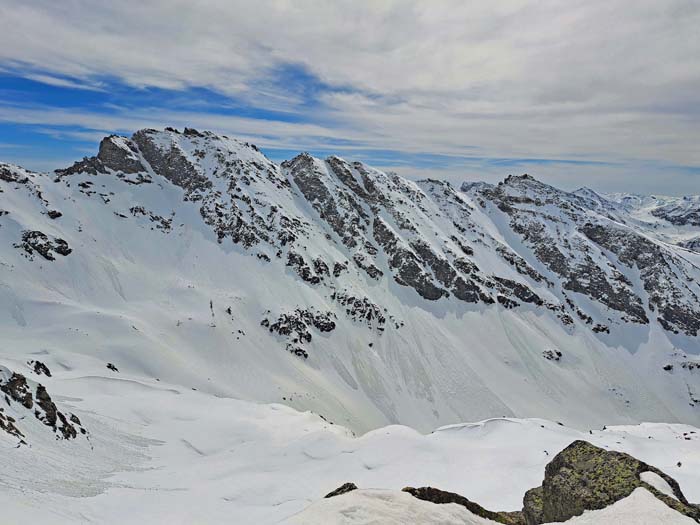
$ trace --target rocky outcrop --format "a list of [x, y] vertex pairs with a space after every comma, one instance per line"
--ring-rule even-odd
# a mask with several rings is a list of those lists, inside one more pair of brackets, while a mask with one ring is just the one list
[[563, 355], [561, 351], [554, 349], [548, 349], [542, 352], [542, 354], [545, 359], [552, 361], [560, 361]]
[[598, 224], [586, 223], [581, 227], [581, 231], [594, 242], [617, 255], [621, 263], [628, 267], [638, 269], [646, 291], [649, 295], [649, 308], [659, 312], [659, 323], [667, 330], [695, 336], [700, 329], [700, 296], [687, 283], [689, 279], [679, 279], [679, 275], [684, 276], [684, 263], [665, 252], [658, 244], [643, 236], [626, 229]]
[[[639, 487], [647, 489], [659, 499], [679, 512], [700, 522], [700, 508], [689, 504], [676, 481], [658, 469], [636, 459], [628, 454], [602, 449], [584, 441], [575, 441], [558, 454], [546, 467], [544, 480], [541, 486], [526, 492], [523, 513], [528, 525], [564, 521], [581, 514], [586, 510], [602, 509], [631, 494], [633, 490]], [[641, 475], [646, 472], [650, 472], [661, 478], [672, 489], [673, 497], [662, 492], [642, 479]]]
[[31, 261], [36, 253], [46, 260], [51, 261], [57, 260], [55, 255], [68, 256], [72, 251], [67, 242], [63, 239], [56, 237], [50, 237], [41, 231], [33, 230], [22, 232], [21, 242], [14, 245], [17, 248], [22, 249]]
[[[365, 323], [368, 328], [375, 330], [381, 333], [385, 330], [385, 326], [387, 322], [387, 308], [381, 308], [365, 297], [358, 297], [351, 295], [347, 290], [333, 292], [330, 298], [345, 307], [345, 312], [348, 317], [354, 321]], [[388, 315], [389, 319], [397, 329], [401, 327], [403, 323], [395, 319], [393, 315]]]
[[676, 226], [700, 226], [700, 198], [687, 197], [681, 201], [680, 199], [664, 204], [652, 210], [651, 213], [655, 217], [663, 219]]
[[26, 443], [28, 433], [19, 428], [18, 421], [31, 416], [53, 431], [57, 438], [68, 440], [77, 438], [79, 434], [86, 435], [87, 433], [80, 420], [76, 415], [61, 411], [54, 402], [44, 386], [28, 379], [23, 375], [0, 366], [0, 392], [4, 393], [4, 398], [8, 408], [13, 410], [21, 417], [17, 418], [5, 413], [4, 409], [0, 409], [0, 428], [12, 436], [21, 439], [20, 443]]
[[[603, 449], [584, 441], [579, 440], [572, 443], [553, 458], [551, 462], [546, 466], [544, 480], [541, 486], [531, 489], [524, 494], [522, 511], [510, 512], [496, 512], [488, 510], [461, 495], [430, 487], [415, 488], [409, 487], [402, 489], [417, 498], [438, 504], [453, 503], [461, 505], [478, 516], [500, 523], [515, 525], [537, 525], [554, 522], [563, 522], [588, 510], [603, 509], [628, 496], [637, 488], [644, 488], [672, 509], [700, 523], [700, 506], [689, 504], [676, 481], [662, 471], [627, 454]], [[645, 480], [651, 475], [667, 486], [668, 490], [660, 490], [657, 483], [651, 484]]]
[[487, 510], [476, 503], [458, 494], [440, 490], [432, 487], [423, 487], [419, 488], [407, 487], [401, 490], [421, 500], [428, 501], [438, 504], [443, 504], [454, 503], [465, 507], [472, 513], [483, 518], [508, 525], [524, 525], [525, 523], [521, 512], [495, 512]]
[[394, 280], [400, 285], [409, 286], [425, 299], [436, 300], [449, 295], [446, 290], [436, 285], [429, 274], [423, 269], [422, 262], [412, 251], [402, 245], [399, 240], [382, 219], [375, 219], [373, 229], [375, 239], [383, 248], [388, 257], [390, 267], [395, 270]]
[[152, 225], [151, 229], [156, 229], [166, 233], [170, 232], [172, 229], [172, 217], [164, 217], [144, 208], [143, 206], [134, 206], [129, 209], [129, 212], [135, 217], [144, 217], [148, 219]]
[[185, 153], [176, 141], [161, 142], [158, 131], [146, 129], [136, 132], [132, 138], [139, 150], [154, 172], [164, 177], [174, 184], [184, 189], [189, 199], [197, 200], [202, 196], [197, 194], [212, 187], [212, 181], [203, 175], [187, 157]]
[[26, 363], [33, 371], [36, 375], [44, 375], [48, 377], [52, 377], [50, 369], [43, 362], [36, 360], [31, 360]]
[[93, 157], [86, 157], [82, 160], [75, 163], [70, 167], [65, 169], [57, 170], [58, 177], [63, 177], [81, 173], [88, 173], [95, 176], [99, 173], [105, 174], [111, 171], [123, 174], [133, 174], [145, 171], [145, 168], [138, 156], [138, 152], [134, 143], [125, 137], [115, 135], [111, 135], [101, 140], [97, 156]]
[[276, 320], [272, 321], [267, 317], [263, 318], [260, 325], [268, 329], [270, 333], [275, 333], [286, 340], [286, 349], [290, 352], [296, 355], [304, 358], [308, 358], [308, 353], [304, 346], [312, 341], [312, 335], [310, 329], [312, 327], [322, 333], [334, 331], [336, 327], [335, 316], [332, 312], [318, 312], [311, 309], [302, 309], [298, 308], [292, 312], [281, 314]]
[[681, 246], [689, 250], [694, 251], [700, 253], [700, 236], [696, 237], [677, 243]]
[[290, 161], [283, 163], [282, 167], [288, 170], [294, 182], [305, 198], [337, 235], [345, 246], [351, 249], [357, 247], [367, 229], [368, 216], [355, 195], [350, 191], [337, 188], [329, 188], [322, 168], [313, 157], [308, 154], [301, 154]]
[[323, 497], [325, 498], [329, 498], [345, 494], [354, 490], [358, 488], [354, 483], [349, 482], [345, 483], [336, 489], [330, 492]]
[[[588, 190], [568, 193], [542, 183], [527, 175], [509, 177], [497, 185], [466, 185], [462, 188], [475, 198], [488, 213], [502, 214], [507, 221], [509, 229], [520, 237], [532, 256], [557, 278], [547, 279], [554, 283], [560, 283], [563, 290], [580, 294], [607, 308], [612, 316], [603, 310], [598, 318], [570, 298], [571, 294], [561, 293], [562, 302], [597, 334], [611, 333], [611, 322], [647, 324], [654, 318], [668, 331], [694, 336], [700, 332], [700, 290], [691, 275], [697, 270], [665, 246], [636, 231], [634, 221], [626, 219], [627, 206], [609, 201]], [[674, 200], [672, 216], [660, 211], [655, 214], [675, 223], [690, 224], [697, 202], [691, 198], [681, 204]], [[537, 271], [529, 269], [522, 256], [531, 257], [525, 252], [515, 256], [506, 249], [496, 250], [522, 274], [537, 281]], [[638, 290], [634, 283], [638, 276], [645, 290]], [[499, 300], [502, 304], [511, 305], [511, 301]], [[646, 306], [642, 297], [649, 298]]]

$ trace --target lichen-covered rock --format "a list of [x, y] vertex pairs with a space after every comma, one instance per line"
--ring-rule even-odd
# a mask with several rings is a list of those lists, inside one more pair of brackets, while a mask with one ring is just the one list
[[[463, 506], [476, 515], [500, 523], [516, 525], [537, 525], [554, 522], [563, 522], [588, 510], [602, 509], [628, 496], [637, 488], [643, 488], [674, 510], [700, 523], [700, 506], [689, 504], [675, 480], [661, 471], [627, 454], [602, 449], [584, 441], [579, 440], [572, 443], [553, 458], [551, 462], [546, 466], [544, 480], [541, 486], [528, 490], [523, 497], [523, 510], [514, 512], [496, 512], [485, 509], [478, 504], [460, 495], [431, 487], [414, 488], [410, 487], [402, 489], [417, 498], [438, 504], [455, 503]], [[644, 481], [643, 476], [649, 474], [657, 476], [671, 488], [672, 496]]]
[[[524, 513], [528, 524], [535, 524], [565, 521], [588, 510], [602, 509], [631, 494], [633, 490], [639, 487], [645, 488], [674, 509], [696, 520], [700, 520], [700, 509], [689, 504], [676, 481], [661, 471], [627, 454], [603, 449], [584, 441], [579, 440], [572, 443], [562, 451], [546, 466], [544, 480], [541, 487], [527, 492], [524, 501]], [[645, 472], [652, 472], [662, 478], [671, 488], [676, 499], [666, 495], [642, 480], [640, 476]]]

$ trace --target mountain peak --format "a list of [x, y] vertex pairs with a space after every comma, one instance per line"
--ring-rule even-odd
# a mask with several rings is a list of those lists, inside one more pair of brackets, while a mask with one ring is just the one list
[[[482, 183], [462, 185], [465, 196], [443, 181], [414, 182], [332, 154], [322, 161], [305, 152], [278, 166], [249, 144], [207, 131], [171, 128], [104, 137], [96, 154], [51, 177], [31, 177], [12, 168], [0, 169], [0, 246], [3, 271], [13, 271], [0, 295], [14, 314], [0, 318], [3, 333], [25, 333], [29, 319], [60, 329], [79, 303], [84, 311], [112, 312], [102, 333], [124, 334], [104, 350], [113, 364], [146, 363], [148, 370], [227, 395], [276, 400], [293, 392], [299, 408], [323, 413], [342, 412], [339, 418], [361, 431], [380, 423], [402, 421], [428, 430], [438, 424], [483, 417], [493, 413], [526, 415], [533, 403], [544, 408], [546, 417], [564, 417], [583, 394], [595, 402], [595, 414], [583, 407], [571, 418], [582, 424], [603, 424], [620, 413], [619, 396], [608, 391], [611, 376], [629, 401], [628, 419], [666, 418], [678, 413], [693, 417], [698, 394], [689, 393], [680, 371], [688, 358], [673, 354], [674, 339], [683, 339], [686, 354], [696, 351], [700, 322], [698, 270], [688, 262], [687, 252], [654, 237], [656, 229], [630, 216], [626, 209], [589, 206], [584, 198], [546, 185], [528, 175], [510, 176], [497, 187]], [[635, 386], [639, 377], [653, 377], [652, 396], [642, 396]], [[670, 209], [660, 221], [694, 221], [692, 210], [682, 215]], [[90, 355], [101, 342], [87, 337], [83, 351]], [[641, 346], [653, 329], [655, 346]], [[622, 346], [630, 349], [629, 355], [608, 350]], [[668, 361], [676, 366], [672, 375], [662, 368]], [[255, 380], [240, 382], [241, 370]], [[194, 362], [191, 371], [177, 362]], [[50, 311], [35, 305], [54, 303]], [[538, 388], [544, 380], [552, 389]]]

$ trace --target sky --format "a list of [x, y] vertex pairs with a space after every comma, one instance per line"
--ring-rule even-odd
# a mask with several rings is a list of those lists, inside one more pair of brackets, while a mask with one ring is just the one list
[[216, 131], [252, 142], [277, 162], [307, 150], [318, 157], [336, 154], [412, 178], [442, 178], [457, 184], [465, 180], [499, 181], [509, 174], [527, 173], [565, 189], [587, 186], [602, 191], [672, 194], [700, 193], [700, 0], [348, 0], [322, 1], [298, 0], [121, 0], [117, 2], [86, 0], [0, 0], [0, 160], [42, 171], [68, 166], [77, 159], [95, 154], [100, 138], [113, 132], [128, 135], [143, 127], [191, 127]]

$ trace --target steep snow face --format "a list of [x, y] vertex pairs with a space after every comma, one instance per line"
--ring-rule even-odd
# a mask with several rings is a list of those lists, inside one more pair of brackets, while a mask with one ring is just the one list
[[581, 426], [653, 420], [699, 422], [698, 256], [664, 243], [637, 223], [620, 221], [626, 210], [612, 202], [604, 214], [589, 197], [562, 192], [528, 178], [511, 178], [498, 186], [471, 184], [461, 192], [444, 182], [428, 180], [417, 183], [336, 157], [320, 160], [304, 154], [277, 166], [253, 146], [208, 132], [140, 130], [131, 137], [104, 138], [97, 155], [51, 174], [34, 174], [11, 165], [0, 165], [0, 301], [3, 353], [26, 362], [37, 351], [67, 370], [78, 369], [85, 357], [115, 364], [120, 370], [219, 395], [310, 409], [359, 432], [397, 421], [428, 431], [438, 425], [495, 416], [544, 416]]

